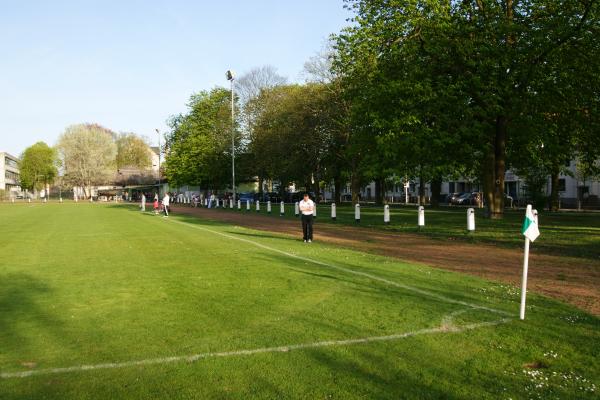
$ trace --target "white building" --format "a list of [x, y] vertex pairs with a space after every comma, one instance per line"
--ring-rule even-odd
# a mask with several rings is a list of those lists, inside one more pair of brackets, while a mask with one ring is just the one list
[[0, 152], [0, 190], [4, 190], [13, 197], [20, 193], [20, 172], [18, 167], [19, 159], [5, 152]]

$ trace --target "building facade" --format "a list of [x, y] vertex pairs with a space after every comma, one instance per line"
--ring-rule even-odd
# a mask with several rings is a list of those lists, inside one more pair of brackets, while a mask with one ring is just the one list
[[0, 152], [0, 190], [5, 190], [8, 195], [14, 197], [21, 192], [20, 183], [19, 159], [5, 152]]

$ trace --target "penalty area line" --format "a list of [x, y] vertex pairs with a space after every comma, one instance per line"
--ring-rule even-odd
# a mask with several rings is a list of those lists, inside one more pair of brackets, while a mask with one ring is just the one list
[[351, 339], [322, 341], [310, 343], [298, 344], [223, 352], [211, 352], [182, 356], [166, 357], [132, 361], [96, 364], [67, 367], [0, 373], [0, 378], [4, 379], [17, 378], [25, 378], [33, 376], [70, 373], [106, 369], [115, 369], [139, 366], [155, 365], [185, 362], [195, 362], [203, 359], [242, 356], [270, 353], [283, 353], [298, 350], [339, 346], [347, 346], [351, 345], [390, 341], [422, 335], [440, 333], [457, 333], [484, 327], [493, 326], [509, 322], [509, 317], [500, 320], [468, 324], [461, 327], [443, 325], [439, 327], [383, 336], [377, 336]]

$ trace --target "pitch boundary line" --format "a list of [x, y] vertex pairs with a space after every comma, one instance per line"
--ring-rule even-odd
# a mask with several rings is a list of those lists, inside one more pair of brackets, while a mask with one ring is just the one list
[[[106, 369], [111, 369], [183, 362], [195, 362], [203, 359], [232, 357], [237, 356], [246, 356], [269, 353], [283, 353], [292, 351], [316, 348], [351, 345], [390, 341], [427, 334], [454, 332], [458, 333], [483, 327], [494, 326], [508, 322], [511, 319], [505, 318], [500, 320], [468, 324], [461, 327], [443, 324], [439, 327], [383, 336], [377, 336], [340, 340], [332, 340], [309, 343], [270, 347], [220, 352], [211, 352], [182, 356], [176, 356], [121, 362], [83, 365], [68, 367], [0, 373], [0, 378], [6, 379], [15, 378], [25, 378], [34, 376], [67, 373]], [[444, 317], [444, 321], [451, 319], [451, 315]]]

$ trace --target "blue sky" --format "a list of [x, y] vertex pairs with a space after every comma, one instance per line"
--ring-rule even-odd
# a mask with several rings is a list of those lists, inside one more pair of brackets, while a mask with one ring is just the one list
[[0, 0], [0, 151], [7, 151], [17, 156], [28, 146], [42, 139], [52, 146], [67, 125], [84, 122], [96, 122], [116, 131], [127, 131], [146, 136], [156, 142], [155, 128], [166, 129], [165, 120], [171, 115], [185, 111], [185, 104], [193, 92], [219, 85], [226, 86], [225, 71], [233, 68], [239, 75], [261, 65], [272, 65], [291, 81], [300, 81], [303, 64], [322, 47], [329, 34], [339, 32], [350, 15], [343, 7], [343, 0], [268, 0], [226, 1], [141, 0], [18, 1]]

